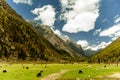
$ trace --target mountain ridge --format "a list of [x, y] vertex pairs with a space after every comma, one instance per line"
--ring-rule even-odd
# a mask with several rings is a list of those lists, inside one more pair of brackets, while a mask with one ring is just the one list
[[48, 26], [44, 26], [46, 25], [42, 26], [44, 25], [38, 25], [34, 27], [38, 30], [39, 30], [40, 33], [43, 34], [46, 39], [48, 39], [48, 40], [52, 45], [53, 43], [53, 47], [54, 45], [57, 49], [61, 49], [67, 51], [69, 54], [70, 52], [70, 54], [72, 57], [85, 56], [84, 53], [84, 52], [81, 46], [76, 44], [71, 40], [67, 40], [65, 41], [60, 37], [53, 32], [53, 30], [50, 30], [52, 29]]
[[19, 61], [23, 60], [32, 61], [45, 61], [56, 62], [60, 62], [65, 60], [66, 61], [72, 61], [73, 59], [68, 53], [68, 52], [61, 50], [59, 50], [52, 45], [49, 41], [45, 39], [43, 35], [39, 34], [39, 33], [32, 25], [28, 23], [19, 15], [3, 0], [0, 0], [0, 60], [10, 61], [14, 60], [13, 61], [19, 60]]
[[118, 38], [109, 45], [104, 49], [90, 57], [91, 58], [87, 61], [92, 62], [96, 62], [101, 63], [99, 62], [108, 63], [115, 63], [120, 61], [120, 56], [119, 58], [120, 54], [120, 37]]

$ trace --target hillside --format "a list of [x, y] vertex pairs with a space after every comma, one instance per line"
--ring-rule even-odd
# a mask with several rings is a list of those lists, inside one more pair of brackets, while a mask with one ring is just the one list
[[120, 61], [120, 37], [114, 41], [107, 47], [98, 53], [90, 57], [89, 62], [96, 62], [100, 63], [101, 62], [109, 63], [113, 62], [111, 63], [118, 62]]
[[66, 42], [66, 43], [74, 52], [75, 53], [77, 54], [85, 57], [86, 56], [84, 51], [81, 46], [77, 44], [70, 39], [64, 41]]
[[69, 40], [70, 41], [66, 40], [68, 41], [65, 41], [58, 36], [53, 32], [49, 26], [44, 26], [46, 25], [42, 26], [44, 25], [39, 25], [35, 27], [38, 31], [39, 30], [40, 33], [43, 34], [46, 39], [48, 39], [49, 42], [55, 47], [60, 50], [63, 50], [67, 52], [73, 57], [75, 58], [76, 57], [85, 56], [84, 53], [84, 52], [81, 46], [78, 45]]
[[69, 53], [63, 50], [59, 50], [56, 48], [47, 40], [35, 29], [29, 24], [19, 15], [3, 0], [0, 0], [0, 58], [3, 62], [3, 60], [7, 61], [16, 60], [23, 60], [34, 61], [38, 60], [47, 61], [56, 61], [56, 62], [65, 60], [69, 60], [73, 59], [71, 55], [69, 55]]

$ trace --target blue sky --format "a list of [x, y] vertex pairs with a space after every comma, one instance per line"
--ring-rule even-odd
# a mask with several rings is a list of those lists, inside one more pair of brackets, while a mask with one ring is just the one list
[[74, 41], [78, 44], [81, 44], [82, 46], [85, 50], [87, 49], [96, 50], [105, 48], [108, 45], [113, 41], [120, 36], [120, 0], [6, 0], [9, 5], [19, 14], [25, 19], [28, 20], [34, 20], [42, 22], [40, 23], [42, 24], [50, 26], [57, 35], [61, 37], [62, 36], [71, 38]]

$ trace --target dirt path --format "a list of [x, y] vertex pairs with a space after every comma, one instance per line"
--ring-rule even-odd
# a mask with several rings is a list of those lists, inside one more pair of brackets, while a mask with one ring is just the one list
[[61, 70], [60, 72], [51, 74], [43, 78], [40, 79], [42, 80], [55, 80], [63, 74], [69, 70]]
[[116, 73], [114, 73], [106, 77], [113, 78], [120, 78], [120, 72]]

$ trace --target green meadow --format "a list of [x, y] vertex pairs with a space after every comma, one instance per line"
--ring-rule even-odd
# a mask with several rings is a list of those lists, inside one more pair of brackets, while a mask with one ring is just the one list
[[[100, 78], [104, 78], [102, 79], [107, 78], [105, 77], [114, 73], [118, 73], [120, 70], [120, 66], [117, 66], [117, 64], [88, 64], [84, 63], [76, 64], [78, 63], [70, 64], [31, 64], [33, 63], [27, 64], [13, 64], [5, 63], [7, 64], [0, 63], [0, 80], [41, 80], [41, 78], [43, 78], [54, 73], [58, 73], [63, 70], [66, 70], [66, 72], [62, 74], [58, 77], [58, 80], [76, 80], [83, 79]], [[39, 73], [42, 69], [43, 71], [43, 72], [40, 77], [36, 77], [37, 73]], [[81, 71], [82, 69], [82, 73], [78, 73], [80, 69]], [[5, 70], [8, 72], [3, 72], [3, 70]], [[106, 66], [106, 67], [103, 66], [107, 65]], [[28, 67], [28, 69], [25, 68]]]

